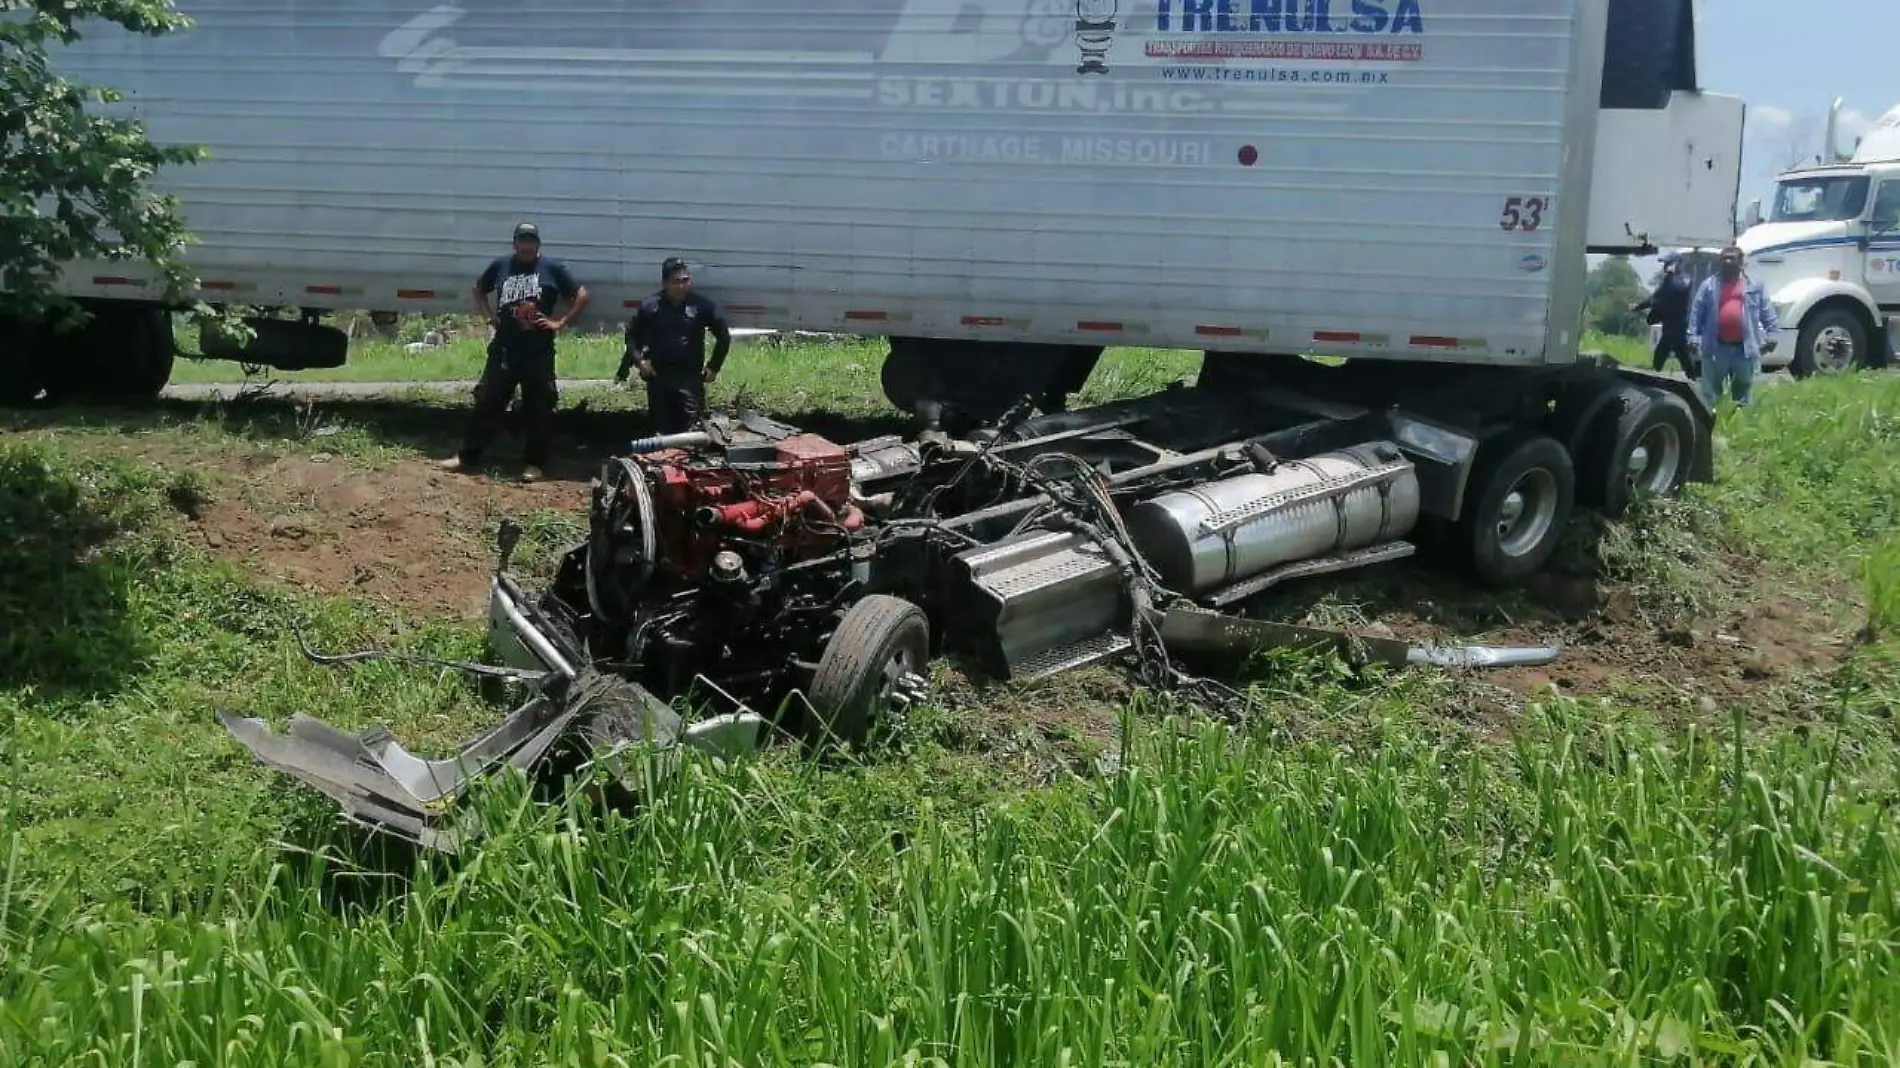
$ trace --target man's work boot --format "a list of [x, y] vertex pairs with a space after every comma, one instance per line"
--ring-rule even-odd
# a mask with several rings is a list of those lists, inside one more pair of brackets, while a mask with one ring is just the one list
[[464, 470], [465, 465], [461, 457], [457, 455], [438, 462], [439, 469], [450, 472], [458, 472]]
[[527, 465], [524, 469], [521, 475], [521, 482], [530, 484], [538, 482], [545, 478], [545, 473], [540, 467], [532, 465]]

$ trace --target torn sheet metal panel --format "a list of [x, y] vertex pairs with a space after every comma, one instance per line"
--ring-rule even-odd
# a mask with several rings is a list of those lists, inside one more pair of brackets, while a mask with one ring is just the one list
[[454, 758], [428, 761], [408, 753], [386, 728], [374, 727], [353, 736], [313, 718], [298, 715], [284, 734], [275, 733], [261, 720], [223, 712], [218, 715], [225, 728], [261, 762], [295, 778], [333, 798], [353, 822], [454, 853], [457, 835], [446, 829], [452, 809], [476, 781], [505, 764], [526, 769], [548, 754], [584, 706], [575, 703], [559, 707], [538, 696], [460, 749]]
[[[495, 725], [463, 744], [451, 758], [434, 760], [417, 757], [401, 745], [387, 728], [377, 726], [352, 735], [314, 718], [298, 715], [283, 734], [271, 731], [263, 721], [220, 711], [220, 721], [258, 760], [333, 798], [350, 821], [446, 852], [457, 852], [465, 830], [457, 807], [477, 782], [506, 766], [528, 773], [575, 735], [586, 745], [589, 760], [603, 763], [636, 791], [644, 780], [623, 756], [635, 744], [671, 751], [682, 745], [729, 757], [756, 750], [762, 739], [764, 720], [747, 708], [688, 726], [669, 705], [638, 684], [593, 670], [569, 649], [559, 633], [522, 608], [517, 591], [503, 578], [492, 586], [494, 631], [517, 640], [515, 664], [547, 669], [534, 677], [530, 698]], [[340, 664], [371, 656], [324, 657], [305, 648], [314, 662]]]

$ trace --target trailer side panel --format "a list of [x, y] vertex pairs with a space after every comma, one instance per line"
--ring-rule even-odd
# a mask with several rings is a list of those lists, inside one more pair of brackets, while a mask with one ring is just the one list
[[[419, 311], [464, 308], [470, 283], [519, 218], [531, 218], [609, 312], [653, 291], [661, 258], [681, 254], [740, 325], [1062, 343], [1315, 352], [1513, 365], [1571, 358], [1551, 313], [1584, 199], [1565, 185], [1589, 174], [1587, 148], [1572, 137], [1595, 119], [1601, 49], [1576, 40], [1599, 0], [755, 0], [499, 3], [186, 1], [195, 29], [159, 40], [100, 33], [65, 56], [70, 74], [123, 88], [158, 140], [205, 143], [215, 159], [166, 176], [205, 242], [192, 252], [211, 299]], [[144, 280], [119, 268], [80, 267], [69, 280], [80, 295], [135, 296]]]

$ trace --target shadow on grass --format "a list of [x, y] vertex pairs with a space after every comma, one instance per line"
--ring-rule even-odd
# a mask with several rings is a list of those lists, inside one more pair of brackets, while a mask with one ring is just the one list
[[[337, 397], [311, 401], [271, 394], [230, 399], [165, 399], [141, 407], [40, 406], [15, 413], [8, 423], [15, 429], [95, 428], [129, 432], [157, 430], [187, 424], [209, 425], [232, 437], [261, 445], [282, 446], [286, 441], [321, 443], [320, 429], [343, 426], [359, 432], [378, 446], [414, 451], [433, 458], [450, 457], [460, 445], [469, 420], [473, 398], [460, 392], [427, 397]], [[656, 432], [643, 407], [617, 407], [627, 402], [619, 395], [563, 396], [553, 422], [553, 458], [546, 472], [552, 480], [585, 481], [595, 474], [600, 459], [625, 443]], [[910, 423], [897, 412], [867, 413], [818, 409], [789, 413], [760, 408], [771, 418], [844, 444], [880, 435], [907, 432]], [[518, 419], [511, 413], [508, 423], [481, 460], [481, 467], [500, 469], [519, 462], [522, 441]]]
[[117, 536], [142, 526], [146, 505], [159, 498], [153, 487], [140, 484], [136, 472], [117, 468], [87, 469], [52, 463], [47, 452], [36, 447], [0, 446], [0, 575], [0, 689], [35, 688], [43, 693], [95, 697], [112, 693], [138, 671], [148, 651], [145, 637], [129, 618], [129, 593], [142, 564], [107, 547]]

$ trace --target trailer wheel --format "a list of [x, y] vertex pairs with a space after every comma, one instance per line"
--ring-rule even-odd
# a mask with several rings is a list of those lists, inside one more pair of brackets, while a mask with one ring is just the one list
[[45, 331], [39, 324], [12, 317], [0, 317], [0, 405], [21, 406], [29, 404], [36, 399], [42, 390], [44, 377], [42, 367]]
[[1616, 400], [1595, 421], [1578, 457], [1577, 500], [1611, 518], [1622, 518], [1637, 495], [1673, 496], [1685, 485], [1697, 442], [1697, 424], [1686, 402], [1668, 391], [1622, 387]]
[[147, 401], [157, 399], [169, 381], [176, 360], [176, 342], [168, 313], [161, 309], [141, 307], [127, 315], [123, 331], [123, 344], [117, 373], [105, 375], [103, 393], [128, 400]]
[[90, 306], [91, 319], [84, 327], [56, 339], [55, 344], [65, 350], [49, 370], [44, 384], [50, 396], [60, 400], [70, 398], [105, 401], [149, 401], [157, 398], [169, 380], [175, 362], [176, 346], [168, 312], [158, 306], [135, 304], [107, 304]]
[[1565, 448], [1549, 435], [1533, 431], [1520, 431], [1502, 436], [1484, 445], [1469, 480], [1464, 513], [1457, 528], [1468, 563], [1481, 581], [1501, 585], [1520, 581], [1541, 569], [1555, 552], [1574, 507], [1576, 484], [1575, 467]]
[[907, 676], [922, 675], [929, 657], [929, 625], [921, 609], [907, 601], [886, 595], [872, 595], [853, 604], [828, 642], [816, 670], [810, 693], [816, 721], [810, 725], [810, 743], [821, 749], [839, 745], [854, 747], [865, 744], [877, 720], [900, 698], [909, 681]]

